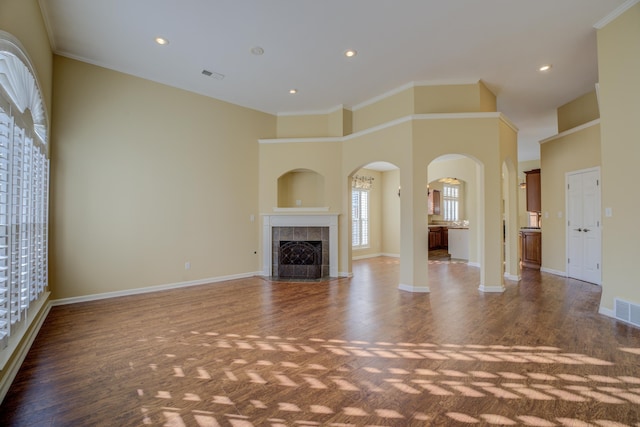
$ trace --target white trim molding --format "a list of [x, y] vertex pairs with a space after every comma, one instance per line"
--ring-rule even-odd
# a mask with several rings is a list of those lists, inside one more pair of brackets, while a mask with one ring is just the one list
[[251, 272], [247, 273], [215, 277], [175, 283], [130, 289], [119, 291], [108, 292], [75, 297], [52, 300], [50, 305], [56, 306], [94, 301], [124, 296], [136, 295], [174, 289], [210, 284], [226, 281], [246, 278], [250, 277], [259, 276], [261, 272]]
[[560, 138], [576, 133], [589, 128], [596, 125], [600, 124], [600, 118], [593, 120], [583, 124], [567, 130], [555, 135], [539, 141], [539, 144], [542, 144], [553, 141]]
[[259, 144], [296, 143], [336, 143], [345, 142], [357, 138], [405, 123], [414, 121], [429, 120], [473, 119], [490, 119], [495, 118], [500, 120], [516, 132], [520, 129], [503, 114], [499, 112], [472, 112], [470, 113], [443, 113], [415, 114], [402, 117], [344, 136], [336, 137], [320, 137], [286, 138], [262, 139], [257, 140]]
[[481, 284], [478, 289], [482, 292], [487, 293], [502, 293], [506, 290], [505, 289], [504, 285], [490, 286]]
[[640, 1], [640, 0], [628, 0], [603, 18], [594, 24], [594, 28], [598, 30], [602, 29], [608, 24], [623, 14], [632, 7]]
[[556, 276], [568, 277], [567, 273], [563, 271], [553, 269], [542, 267], [541, 267], [540, 271], [543, 272], [551, 274], [558, 275]]
[[444, 80], [424, 81], [410, 82], [369, 99], [356, 105], [351, 108], [352, 111], [356, 111], [397, 94], [409, 89], [417, 87], [432, 86], [455, 85], [462, 85], [477, 84], [481, 79], [448, 79]]
[[400, 283], [398, 286], [398, 289], [403, 291], [415, 293], [430, 293], [430, 288], [427, 286], [416, 286], [404, 284]]
[[519, 274], [517, 275], [513, 275], [506, 272], [504, 274], [505, 279], [513, 281], [519, 281], [521, 280], [521, 276]]
[[615, 312], [614, 310], [606, 308], [607, 307], [600, 306], [598, 312], [598, 313], [614, 319], [616, 319]]

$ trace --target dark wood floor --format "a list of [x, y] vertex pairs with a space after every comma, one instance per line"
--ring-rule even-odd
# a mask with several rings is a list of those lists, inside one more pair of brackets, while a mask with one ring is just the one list
[[317, 283], [272, 282], [258, 277], [215, 284], [53, 308], [0, 409], [0, 425], [9, 426], [294, 426], [526, 425], [531, 426], [640, 426], [640, 331], [597, 314], [601, 288], [590, 284], [525, 269], [521, 283], [508, 283], [504, 294], [484, 294], [478, 291], [479, 269], [462, 264], [441, 262], [430, 265], [431, 294], [414, 294], [398, 291], [399, 260], [382, 257], [354, 262], [354, 278]]

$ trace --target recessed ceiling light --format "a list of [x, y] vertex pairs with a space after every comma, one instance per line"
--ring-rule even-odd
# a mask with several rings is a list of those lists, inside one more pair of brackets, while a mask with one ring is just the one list
[[552, 67], [552, 65], [550, 64], [545, 64], [539, 68], [539, 71], [544, 72], [549, 71]]
[[156, 43], [160, 45], [165, 45], [169, 44], [169, 41], [167, 39], [160, 37], [156, 37], [155, 40]]
[[344, 55], [349, 58], [353, 57], [357, 55], [357, 51], [353, 50], [354, 49], [349, 49], [344, 52]]
[[289, 92], [291, 94], [297, 94], [298, 90], [294, 88], [295, 89], [290, 89]]
[[251, 53], [254, 55], [260, 56], [260, 55], [264, 54], [264, 50], [263, 48], [259, 46], [256, 46], [251, 49]]

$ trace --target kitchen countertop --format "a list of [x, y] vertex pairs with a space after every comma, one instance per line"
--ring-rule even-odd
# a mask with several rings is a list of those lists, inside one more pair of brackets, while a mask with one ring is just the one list
[[522, 232], [541, 232], [541, 228], [537, 227], [521, 227], [520, 230]]

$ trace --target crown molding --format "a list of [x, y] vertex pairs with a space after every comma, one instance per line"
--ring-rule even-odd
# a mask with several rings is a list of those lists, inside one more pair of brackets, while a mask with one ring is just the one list
[[41, 14], [48, 37], [50, 47], [53, 53], [57, 53], [57, 45], [56, 45], [52, 26], [49, 18], [50, 14], [48, 10], [48, 5], [47, 7], [48, 2], [45, 0], [38, 0], [38, 6], [39, 4]]
[[603, 28], [608, 24], [623, 14], [632, 7], [636, 4], [640, 2], [640, 0], [628, 0], [613, 11], [603, 18], [594, 24], [594, 28], [599, 30]]

